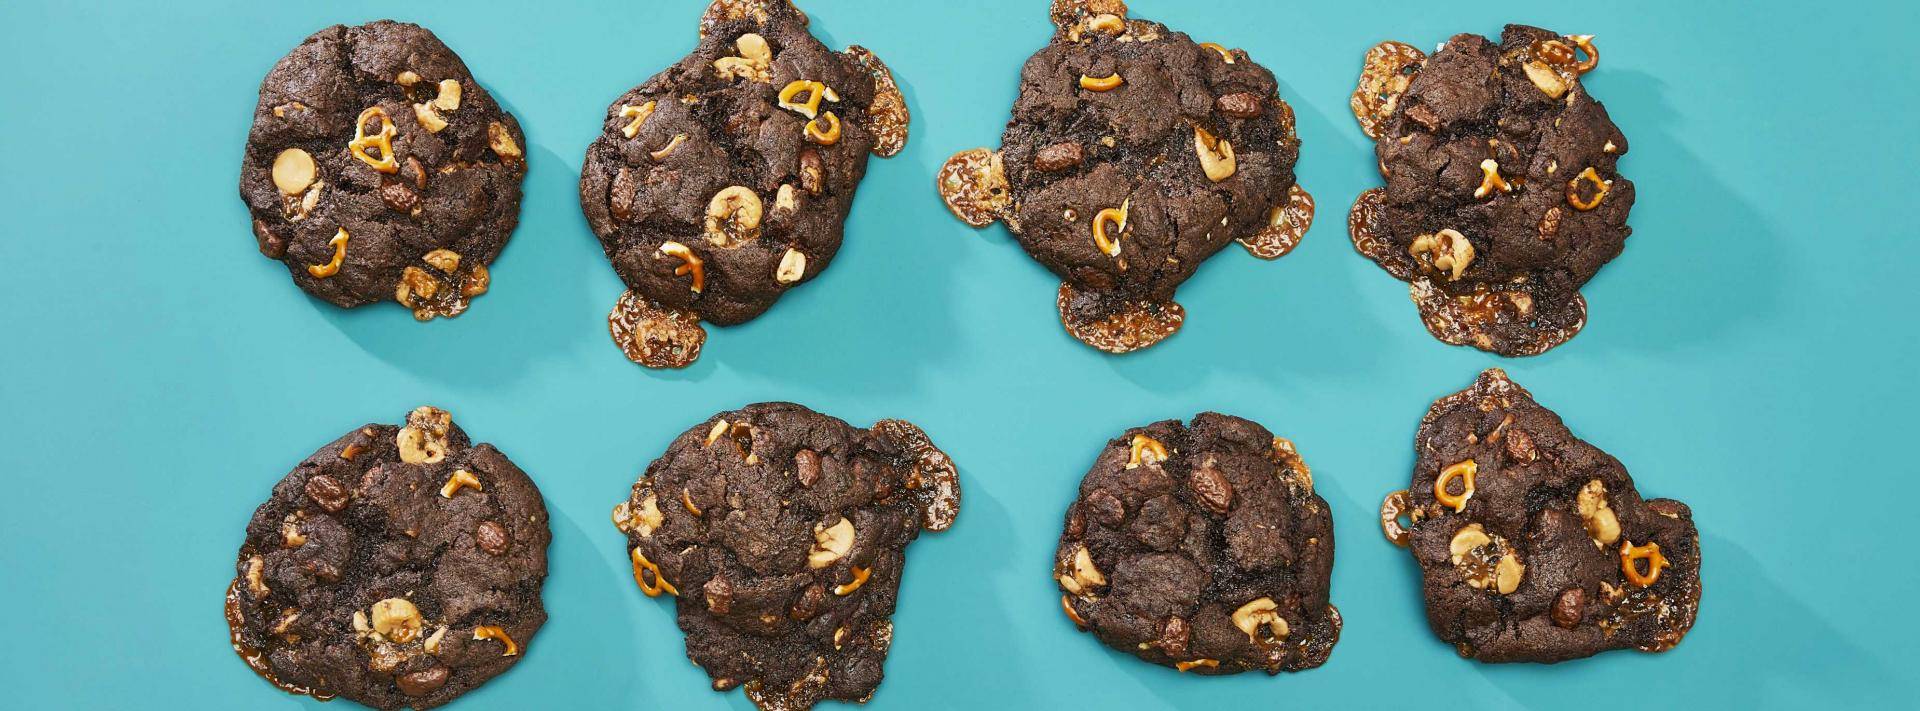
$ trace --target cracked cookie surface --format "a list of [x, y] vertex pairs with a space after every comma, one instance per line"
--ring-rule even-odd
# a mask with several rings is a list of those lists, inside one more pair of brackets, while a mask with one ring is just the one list
[[518, 124], [475, 79], [461, 60], [425, 27], [383, 20], [359, 26], [333, 26], [311, 35], [274, 66], [263, 81], [241, 169], [240, 193], [250, 212], [256, 244], [263, 255], [284, 263], [299, 288], [338, 307], [354, 307], [391, 299], [410, 309], [419, 320], [457, 316], [490, 287], [490, 266], [517, 226], [525, 164], [524, 137]]
[[255, 671], [284, 690], [325, 699], [337, 696], [380, 709], [438, 707], [504, 672], [520, 659], [546, 618], [541, 598], [550, 538], [546, 509], [532, 480], [490, 444], [474, 445], [444, 411], [424, 406], [411, 413], [405, 426], [369, 424], [321, 448], [280, 481], [250, 520], [226, 602], [234, 648]]
[[1188, 424], [1169, 420], [1133, 430], [1109, 442], [1081, 484], [1079, 496], [1069, 508], [1053, 570], [1066, 616], [1110, 647], [1183, 672], [1221, 675], [1261, 669], [1271, 674], [1315, 668], [1326, 662], [1343, 626], [1338, 612], [1328, 601], [1334, 553], [1332, 518], [1325, 501], [1313, 491], [1311, 472], [1291, 443], [1249, 420], [1205, 412]]
[[[1557, 415], [1536, 403], [1530, 394], [1497, 369], [1484, 372], [1471, 388], [1437, 401], [1422, 422], [1416, 440], [1417, 456], [1411, 488], [1390, 497], [1381, 517], [1390, 539], [1409, 546], [1421, 570], [1429, 623], [1435, 634], [1466, 657], [1489, 662], [1559, 662], [1615, 649], [1661, 652], [1676, 646], [1692, 627], [1701, 597], [1699, 540], [1688, 506], [1672, 499], [1643, 499], [1622, 463], [1572, 434]], [[1405, 513], [1412, 523], [1403, 527], [1394, 519]]]
[[1352, 104], [1365, 132], [1376, 141], [1376, 157], [1386, 185], [1363, 193], [1350, 214], [1349, 226], [1356, 249], [1399, 280], [1406, 281], [1424, 323], [1439, 340], [1508, 356], [1534, 356], [1572, 339], [1586, 323], [1586, 305], [1578, 290], [1622, 251], [1631, 230], [1626, 223], [1635, 198], [1634, 185], [1616, 170], [1629, 145], [1602, 105], [1590, 96], [1579, 77], [1597, 65], [1598, 55], [1589, 36], [1561, 36], [1539, 28], [1509, 24], [1497, 44], [1472, 33], [1452, 36], [1432, 57], [1398, 42], [1385, 42], [1371, 50]]
[[[908, 110], [889, 71], [872, 53], [858, 46], [834, 53], [809, 33], [806, 16], [784, 0], [721, 0], [708, 9], [698, 46], [683, 60], [622, 95], [607, 109], [603, 133], [588, 149], [580, 185], [581, 207], [618, 275], [655, 320], [707, 321], [724, 326], [748, 322], [771, 308], [787, 291], [818, 276], [834, 260], [870, 153], [889, 157], [902, 149], [907, 137]], [[655, 368], [691, 363], [697, 348], [666, 360], [644, 344], [649, 335], [615, 323], [613, 336], [631, 358]]]
[[1028, 254], [1061, 278], [1076, 296], [1060, 300], [1063, 323], [1077, 339], [1114, 354], [1151, 346], [1180, 328], [1174, 292], [1210, 257], [1236, 239], [1259, 258], [1276, 259], [1293, 249], [1312, 221], [1312, 199], [1298, 186], [1294, 170], [1299, 148], [1291, 106], [1278, 97], [1275, 76], [1242, 51], [1198, 42], [1159, 23], [1126, 18], [1126, 5], [1110, 0], [1054, 3], [1055, 36], [1025, 64], [1011, 118], [998, 152], [980, 149], [955, 156], [940, 173], [939, 188], [955, 214], [976, 227], [1003, 220]]
[[922, 530], [945, 531], [958, 513], [960, 494], [955, 466], [916, 426], [891, 419], [864, 430], [792, 403], [765, 403], [719, 414], [680, 435], [635, 484], [630, 497], [613, 509], [614, 524], [626, 535], [636, 581], [647, 596], [674, 595], [689, 658], [708, 672], [717, 691], [744, 686], [747, 696], [764, 710], [805, 709], [824, 699], [864, 702], [879, 685], [893, 633], [892, 621], [908, 546]]

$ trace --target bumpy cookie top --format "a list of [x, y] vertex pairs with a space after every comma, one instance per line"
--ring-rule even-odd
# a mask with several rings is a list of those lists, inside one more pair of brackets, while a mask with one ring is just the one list
[[1069, 508], [1054, 570], [1067, 616], [1109, 646], [1154, 663], [1203, 674], [1228, 674], [1257, 669], [1273, 673], [1314, 668], [1325, 662], [1340, 634], [1341, 618], [1329, 601], [1329, 582], [1334, 556], [1332, 521], [1326, 502], [1313, 491], [1311, 472], [1290, 442], [1245, 419], [1204, 412], [1187, 425], [1170, 420], [1135, 429], [1109, 442], [1082, 483], [1079, 497]]
[[[741, 324], [762, 314], [791, 288], [825, 271], [841, 244], [843, 228], [870, 153], [892, 156], [905, 146], [908, 120], [906, 105], [884, 64], [857, 45], [842, 53], [830, 51], [807, 31], [807, 18], [785, 0], [721, 0], [707, 12], [698, 46], [685, 59], [623, 95], [608, 108], [603, 135], [589, 148], [580, 186], [583, 211], [619, 275], [635, 295], [635, 308], [677, 312], [723, 325]], [[615, 324], [615, 337], [636, 361], [663, 347], [635, 341], [634, 327]], [[687, 336], [678, 345], [687, 363], [697, 354], [697, 337]]]
[[1585, 305], [1578, 290], [1621, 251], [1631, 230], [1625, 225], [1635, 197], [1632, 183], [1619, 175], [1615, 166], [1629, 146], [1602, 106], [1587, 93], [1579, 78], [1598, 64], [1590, 36], [1559, 36], [1538, 28], [1509, 25], [1498, 45], [1472, 34], [1456, 35], [1430, 58], [1410, 46], [1391, 41], [1372, 48], [1352, 104], [1364, 130], [1373, 138], [1386, 187], [1362, 193], [1349, 219], [1355, 247], [1398, 279], [1409, 282], [1423, 319], [1436, 338], [1510, 356], [1536, 355], [1572, 338], [1585, 323]]
[[546, 512], [535, 484], [492, 445], [473, 445], [445, 411], [423, 406], [409, 415], [405, 427], [369, 424], [318, 450], [281, 481], [250, 521], [226, 603], [235, 650], [260, 674], [288, 691], [327, 699], [338, 695], [378, 709], [441, 706], [517, 663], [546, 618], [540, 597], [550, 536]]
[[972, 225], [1003, 219], [1026, 251], [1065, 281], [1059, 302], [1068, 331], [1093, 346], [1118, 353], [1151, 345], [1177, 329], [1185, 314], [1172, 300], [1176, 290], [1209, 257], [1236, 238], [1263, 259], [1281, 257], [1295, 245], [1311, 221], [1311, 199], [1296, 184], [1294, 169], [1299, 147], [1290, 106], [1278, 98], [1275, 77], [1241, 51], [1197, 42], [1158, 23], [1127, 19], [1119, 1], [1055, 2], [1054, 18], [1059, 28], [1051, 42], [1026, 62], [1012, 116], [999, 152], [980, 149], [959, 154], [942, 169], [939, 186], [951, 209]]
[[253, 216], [253, 228], [261, 253], [286, 264], [296, 284], [308, 293], [344, 308], [391, 298], [411, 309], [419, 320], [456, 316], [489, 287], [489, 268], [516, 226], [525, 168], [524, 139], [518, 124], [475, 80], [461, 60], [428, 30], [411, 24], [381, 21], [357, 27], [333, 26], [312, 35], [276, 64], [263, 82], [241, 170], [240, 192]]
[[[1686, 504], [1666, 499], [1643, 500], [1624, 467], [1610, 455], [1572, 435], [1557, 415], [1534, 402], [1531, 395], [1498, 370], [1488, 370], [1468, 389], [1437, 401], [1423, 421], [1416, 438], [1417, 458], [1411, 488], [1390, 495], [1382, 510], [1382, 524], [1390, 540], [1410, 547], [1421, 569], [1430, 626], [1441, 639], [1456, 646], [1462, 656], [1490, 662], [1557, 662], [1624, 647], [1659, 653], [1678, 644], [1693, 624], [1701, 593], [1699, 539]], [[1403, 514], [1411, 520], [1410, 528], [1398, 523]]]
[[822, 699], [864, 701], [877, 689], [892, 636], [892, 615], [904, 564], [904, 550], [922, 529], [944, 531], [956, 517], [960, 499], [956, 468], [917, 427], [900, 420], [883, 421], [866, 431], [792, 403], [767, 403], [721, 414], [679, 436], [635, 484], [630, 498], [614, 509], [613, 522], [627, 535], [636, 580], [647, 595], [678, 595], [679, 625], [686, 634], [688, 657], [708, 671], [718, 691], [744, 684], [749, 697], [764, 710], [805, 709]]

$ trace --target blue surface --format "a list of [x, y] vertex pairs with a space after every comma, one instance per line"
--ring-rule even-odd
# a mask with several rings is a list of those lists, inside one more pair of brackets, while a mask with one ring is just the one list
[[[1920, 13], [1903, 3], [1648, 2], [1449, 4], [1135, 0], [1134, 13], [1250, 53], [1278, 73], [1300, 120], [1303, 183], [1320, 199], [1321, 219], [1294, 256], [1264, 264], [1230, 247], [1181, 290], [1186, 330], [1148, 353], [1109, 358], [1068, 339], [1055, 320], [1055, 279], [1023, 255], [1000, 227], [977, 233], [948, 217], [931, 186], [949, 153], [998, 142], [1023, 59], [1047, 40], [1046, 2], [805, 1], [827, 44], [872, 47], [900, 76], [916, 120], [906, 153], [872, 165], [835, 268], [750, 326], [715, 331], [704, 359], [685, 373], [653, 373], [629, 364], [609, 344], [603, 317], [621, 289], [577, 209], [576, 173], [607, 102], [688, 51], [702, 3], [142, 3], [0, 2], [0, 330], [0, 685], [11, 708], [287, 708], [305, 704], [257, 680], [228, 649], [219, 605], [245, 521], [273, 483], [306, 454], [349, 428], [433, 402], [526, 467], [545, 491], [555, 533], [546, 599], [552, 618], [518, 668], [456, 704], [462, 709], [751, 707], [739, 693], [717, 695], [684, 656], [669, 603], [640, 597], [607, 510], [674, 435], [720, 408], [788, 398], [861, 424], [897, 416], [922, 424], [961, 465], [966, 501], [955, 529], [914, 545], [879, 708], [1432, 707], [1813, 707], [1911, 704], [1916, 694], [1912, 523], [1914, 401], [1916, 228], [1892, 207], [1913, 203], [1917, 95], [1910, 36]], [[1570, 344], [1538, 359], [1508, 360], [1437, 343], [1418, 324], [1404, 287], [1352, 252], [1341, 219], [1355, 194], [1378, 182], [1369, 147], [1345, 107], [1364, 49], [1390, 37], [1428, 48], [1455, 32], [1495, 33], [1508, 20], [1597, 35], [1604, 61], [1586, 81], [1633, 141], [1622, 168], [1640, 188], [1628, 249], [1589, 286], [1590, 327]], [[254, 249], [234, 181], [259, 81], [274, 60], [320, 26], [387, 17], [425, 23], [454, 48], [527, 127], [531, 170], [521, 228], [495, 267], [495, 288], [459, 320], [420, 326], [393, 304], [345, 312], [306, 297]], [[1646, 494], [1690, 502], [1704, 539], [1706, 597], [1693, 635], [1668, 655], [1619, 652], [1550, 668], [1464, 662], [1425, 629], [1412, 562], [1379, 538], [1373, 514], [1382, 493], [1405, 484], [1416, 422], [1430, 401], [1502, 365], [1583, 436], [1625, 461]], [[1048, 570], [1064, 507], [1102, 441], [1129, 426], [1207, 409], [1249, 416], [1298, 442], [1334, 512], [1340, 542], [1333, 584], [1346, 632], [1325, 668], [1277, 678], [1183, 676], [1106, 650], [1063, 618]]]

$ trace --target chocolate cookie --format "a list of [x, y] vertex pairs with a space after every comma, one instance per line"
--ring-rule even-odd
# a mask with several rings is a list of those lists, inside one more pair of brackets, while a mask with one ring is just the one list
[[1064, 280], [1056, 299], [1064, 327], [1076, 338], [1100, 350], [1120, 354], [1150, 346], [1179, 330], [1185, 310], [1172, 300], [1176, 290], [1207, 259], [1235, 239], [1258, 258], [1277, 259], [1295, 247], [1312, 222], [1313, 200], [1296, 182], [1294, 170], [1299, 145], [1291, 107], [1277, 96], [1275, 76], [1241, 51], [1199, 42], [1155, 22], [1126, 19], [1127, 7], [1118, 0], [1054, 0], [1052, 18], [1058, 28], [1051, 42], [1027, 61], [1001, 150], [975, 149], [955, 155], [939, 172], [938, 189], [955, 216], [978, 228], [1002, 220], [1028, 254]]
[[464, 313], [471, 299], [488, 291], [491, 265], [516, 227], [526, 163], [520, 126], [473, 77], [463, 62], [430, 31], [412, 24], [380, 21], [356, 27], [336, 25], [313, 34], [275, 65], [263, 82], [241, 170], [240, 191], [253, 217], [252, 227], [262, 255], [285, 263], [299, 288], [339, 307], [354, 307], [391, 298], [410, 309], [419, 321]]
[[1438, 400], [1422, 421], [1416, 440], [1417, 455], [1411, 488], [1389, 494], [1381, 510], [1382, 529], [1395, 545], [1409, 546], [1421, 570], [1429, 623], [1434, 633], [1467, 657], [1488, 662], [1560, 662], [1623, 647], [1658, 653], [1678, 644], [1693, 624], [1701, 595], [1699, 539], [1687, 505], [1668, 499], [1643, 500], [1624, 467], [1611, 456], [1574, 436], [1554, 413], [1541, 406], [1501, 370], [1485, 371], [1471, 388]]
[[1329, 601], [1329, 580], [1334, 558], [1332, 520], [1326, 502], [1313, 491], [1312, 474], [1291, 443], [1249, 420], [1203, 412], [1186, 425], [1170, 420], [1135, 429], [1109, 442], [1081, 484], [1079, 498], [1069, 507], [1054, 569], [1066, 616], [1110, 647], [1183, 672], [1229, 674], [1258, 669], [1273, 674], [1323, 665], [1338, 639], [1343, 621]]
[[869, 51], [856, 45], [841, 53], [831, 52], [807, 31], [807, 17], [785, 0], [716, 0], [702, 19], [699, 45], [683, 60], [622, 95], [607, 111], [603, 134], [588, 148], [580, 186], [582, 210], [628, 290], [609, 315], [610, 335], [631, 360], [653, 368], [684, 367], [698, 358], [706, 336], [701, 319], [723, 326], [742, 324], [764, 314], [785, 292], [821, 274], [834, 258], [869, 155], [895, 156], [905, 145], [909, 120], [906, 104], [887, 67]]
[[1455, 35], [1430, 58], [1408, 45], [1387, 41], [1370, 50], [1351, 105], [1366, 134], [1376, 140], [1376, 156], [1387, 186], [1363, 192], [1350, 213], [1349, 225], [1355, 249], [1410, 286], [1412, 297], [1427, 328], [1440, 340], [1509, 356], [1536, 356], [1574, 337], [1585, 324], [1586, 305], [1578, 290], [1621, 251], [1631, 231], [1626, 222], [1635, 197], [1633, 184], [1615, 170], [1629, 145], [1602, 105], [1591, 98], [1579, 78], [1598, 64], [1591, 36], [1560, 36], [1538, 28], [1509, 24], [1497, 45], [1475, 34]]
[[645, 595], [677, 595], [678, 625], [685, 632], [688, 658], [708, 671], [715, 691], [744, 685], [747, 696], [763, 710], [807, 709], [821, 699], [866, 702], [879, 684], [894, 630], [891, 623], [907, 547], [922, 530], [944, 531], [956, 518], [961, 496], [954, 464], [917, 426], [889, 419], [865, 431], [793, 403], [766, 403], [722, 413], [680, 435], [635, 484], [629, 499], [613, 509], [613, 522], [627, 537], [635, 578]]
[[523, 472], [490, 444], [473, 445], [445, 411], [423, 406], [408, 415], [405, 427], [369, 424], [319, 449], [274, 487], [272, 497], [253, 514], [226, 597], [226, 611], [234, 648], [257, 673], [286, 691], [328, 699], [339, 696], [379, 709], [439, 707], [503, 672], [519, 660], [546, 618], [540, 594], [547, 570], [548, 517], [537, 488]]

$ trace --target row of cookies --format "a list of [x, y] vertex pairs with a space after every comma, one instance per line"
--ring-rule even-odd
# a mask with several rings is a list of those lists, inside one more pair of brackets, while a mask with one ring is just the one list
[[[1295, 178], [1300, 142], [1274, 75], [1247, 55], [1129, 15], [1121, 0], [1053, 0], [1053, 40], [1026, 62], [1002, 148], [964, 151], [941, 167], [936, 188], [952, 212], [975, 227], [1001, 221], [1031, 256], [1064, 280], [1056, 299], [1064, 328], [1084, 343], [1115, 354], [1147, 347], [1178, 331], [1186, 316], [1174, 293], [1210, 257], [1235, 240], [1259, 258], [1277, 259], [1296, 247], [1314, 220], [1314, 201]], [[834, 260], [869, 155], [892, 156], [905, 147], [911, 117], [887, 65], [859, 45], [834, 53], [810, 34], [807, 16], [786, 0], [715, 0], [701, 19], [699, 43], [686, 58], [615, 100], [585, 157], [580, 184], [581, 208], [627, 290], [609, 314], [610, 336], [627, 357], [650, 367], [683, 367], [698, 358], [707, 336], [702, 321], [729, 327], [758, 318], [789, 290], [818, 276]], [[1350, 104], [1375, 149], [1385, 186], [1361, 194], [1347, 220], [1355, 249], [1409, 286], [1423, 322], [1438, 339], [1511, 356], [1536, 355], [1572, 338], [1586, 322], [1580, 288], [1623, 249], [1634, 187], [1615, 170], [1627, 141], [1579, 80], [1599, 59], [1591, 39], [1515, 25], [1496, 42], [1471, 34], [1450, 38], [1431, 56], [1395, 41], [1371, 49]], [[423, 27], [386, 21], [319, 31], [277, 64], [263, 83], [240, 179], [259, 250], [284, 264], [302, 290], [341, 307], [396, 300], [421, 320], [458, 315], [490, 287], [490, 267], [516, 226], [526, 157], [524, 133], [452, 52]]]
[[[445, 411], [422, 406], [400, 426], [368, 424], [321, 448], [286, 476], [250, 520], [225, 601], [234, 649], [256, 672], [287, 691], [388, 709], [442, 705], [507, 670], [529, 650], [546, 617], [542, 597], [549, 533], [547, 512], [532, 480], [491, 444], [473, 444]], [[739, 687], [763, 710], [805, 709], [822, 700], [865, 702], [881, 683], [909, 543], [954, 525], [962, 502], [957, 466], [918, 426], [890, 419], [863, 429], [792, 403], [764, 403], [716, 415], [684, 431], [650, 464], [612, 515], [641, 593], [674, 598], [689, 657], [721, 692]], [[1486, 662], [1559, 662], [1620, 648], [1662, 652], [1679, 643], [1692, 626], [1701, 595], [1699, 538], [1686, 504], [1643, 498], [1621, 462], [1578, 437], [1501, 371], [1489, 369], [1469, 388], [1436, 401], [1420, 422], [1410, 486], [1387, 496], [1379, 520], [1389, 542], [1409, 549], [1419, 567], [1430, 629], [1463, 656]], [[1105, 443], [1067, 509], [1053, 569], [1063, 615], [1107, 645], [1152, 663], [1200, 674], [1299, 671], [1326, 663], [1342, 631], [1342, 617], [1329, 600], [1335, 541], [1331, 513], [1296, 445], [1248, 419], [1205, 413], [1134, 428]]]

